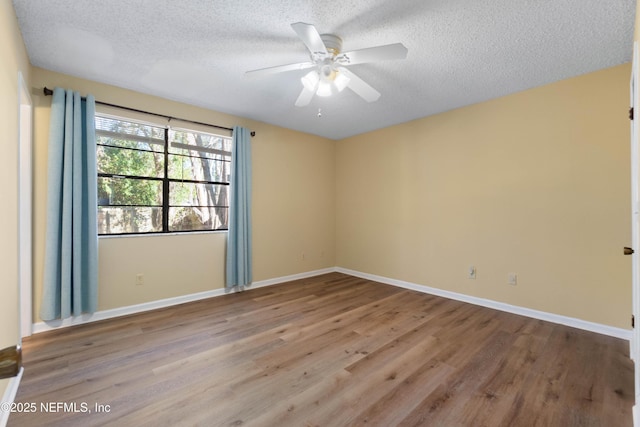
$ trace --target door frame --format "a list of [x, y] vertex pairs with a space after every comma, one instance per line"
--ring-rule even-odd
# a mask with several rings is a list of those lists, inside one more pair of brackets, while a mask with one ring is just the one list
[[33, 113], [33, 106], [28, 87], [20, 71], [18, 77], [19, 122], [18, 177], [18, 230], [19, 234], [18, 243], [19, 285], [20, 315], [20, 345], [23, 337], [31, 336], [33, 323], [32, 312], [32, 285], [33, 281], [32, 266], [32, 175], [33, 170], [32, 161]]

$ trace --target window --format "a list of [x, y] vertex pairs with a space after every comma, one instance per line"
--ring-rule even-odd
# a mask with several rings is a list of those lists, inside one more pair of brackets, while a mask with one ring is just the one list
[[212, 230], [226, 230], [228, 226], [228, 190], [230, 174], [231, 138], [204, 132], [185, 129], [168, 129], [155, 125], [97, 113], [95, 122], [96, 128], [98, 184], [98, 230], [100, 235], [181, 232]]

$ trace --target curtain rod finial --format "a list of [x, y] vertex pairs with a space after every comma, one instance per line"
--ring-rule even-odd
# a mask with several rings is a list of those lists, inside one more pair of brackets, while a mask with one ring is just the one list
[[255, 133], [257, 132], [253, 131], [249, 134], [253, 137], [257, 134]]
[[53, 90], [50, 89], [45, 86], [43, 90], [45, 96], [49, 96], [53, 95]]

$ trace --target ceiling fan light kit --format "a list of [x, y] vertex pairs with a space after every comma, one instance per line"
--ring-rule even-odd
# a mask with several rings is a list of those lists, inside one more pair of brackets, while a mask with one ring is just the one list
[[350, 79], [343, 73], [337, 72], [333, 82], [338, 90], [340, 92], [345, 89], [349, 85]]
[[336, 92], [341, 92], [348, 86], [350, 79], [345, 74], [335, 70], [323, 67], [320, 72], [315, 70], [311, 71], [301, 78], [305, 90], [313, 92], [317, 95], [323, 97], [329, 96]]
[[304, 88], [311, 91], [315, 91], [318, 86], [319, 80], [320, 82], [320, 77], [316, 71], [311, 71], [303, 77], [301, 78]]
[[347, 87], [368, 102], [374, 102], [381, 96], [379, 92], [349, 70], [345, 66], [384, 60], [405, 59], [408, 51], [405, 46], [399, 43], [368, 48], [342, 53], [342, 38], [332, 34], [324, 34], [320, 35], [313, 25], [299, 22], [291, 25], [309, 51], [311, 62], [306, 62], [265, 68], [246, 72], [246, 76], [264, 76], [277, 73], [315, 68], [301, 78], [303, 89], [295, 103], [296, 106], [301, 107], [308, 105], [314, 96], [327, 97], [342, 91]]

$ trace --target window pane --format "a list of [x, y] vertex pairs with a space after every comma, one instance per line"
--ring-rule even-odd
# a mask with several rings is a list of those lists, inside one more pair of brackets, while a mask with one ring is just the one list
[[[192, 157], [173, 155], [169, 155], [169, 179], [177, 179], [203, 181], [228, 182], [230, 178], [230, 161], [226, 160], [217, 160], [201, 157]], [[223, 156], [216, 156], [221, 158]]]
[[223, 137], [216, 135], [180, 130], [170, 130], [169, 137], [170, 144], [169, 149], [169, 153], [174, 154], [180, 154], [190, 156], [198, 156], [213, 159], [230, 159], [231, 151], [231, 139], [227, 137]]
[[163, 151], [164, 141], [164, 129], [159, 127], [121, 120], [105, 117], [96, 116], [95, 122], [96, 128], [97, 143], [101, 144], [158, 151]]
[[98, 177], [98, 206], [105, 206], [121, 205], [132, 206], [162, 206], [162, 182], [157, 180], [118, 178], [112, 178]]
[[[232, 140], [228, 137], [205, 132], [176, 128], [169, 130], [162, 127], [110, 116], [95, 116], [97, 143], [99, 234], [116, 234], [227, 229]], [[169, 194], [166, 199], [164, 191], [168, 182]]]
[[158, 140], [147, 138], [130, 136], [118, 134], [113, 134], [109, 132], [100, 132], [96, 131], [96, 141], [98, 145], [112, 146], [115, 147], [136, 149], [149, 151], [164, 152], [164, 140]]
[[163, 153], [156, 153], [148, 151], [141, 151], [111, 147], [97, 146], [97, 165], [98, 173], [148, 177], [155, 177], [162, 178], [164, 174], [164, 157]]
[[169, 231], [214, 230], [227, 229], [228, 213], [228, 208], [204, 207], [200, 208], [192, 207], [171, 207], [169, 210]]
[[169, 206], [213, 206], [228, 207], [228, 189], [226, 185], [208, 184], [200, 184], [176, 182], [171, 182], [169, 194]]
[[140, 207], [136, 206], [116, 207], [108, 207], [98, 206], [98, 234], [134, 233], [157, 232], [162, 232], [162, 207]]

